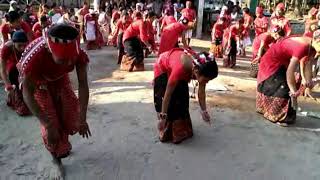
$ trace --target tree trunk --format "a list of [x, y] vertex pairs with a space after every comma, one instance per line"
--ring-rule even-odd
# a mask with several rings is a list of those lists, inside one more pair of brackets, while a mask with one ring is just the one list
[[308, 4], [307, 0], [303, 0], [303, 5], [302, 3], [303, 10], [303, 14], [307, 13], [308, 7], [307, 8]]
[[297, 17], [302, 17], [301, 6], [301, 0], [295, 0], [295, 4], [294, 13], [296, 16]]

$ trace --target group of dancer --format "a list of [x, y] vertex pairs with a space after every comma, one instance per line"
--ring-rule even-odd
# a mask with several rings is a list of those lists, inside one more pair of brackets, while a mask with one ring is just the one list
[[[63, 14], [61, 9], [53, 6], [51, 10], [46, 6], [40, 6], [40, 17], [37, 22], [25, 21], [17, 9], [13, 9], [7, 13], [5, 22], [0, 29], [3, 36], [3, 43], [1, 49], [1, 75], [7, 95], [7, 104], [21, 116], [33, 115], [39, 119], [41, 127], [41, 133], [44, 145], [53, 158], [53, 166], [50, 171], [50, 176], [57, 179], [64, 178], [64, 171], [61, 160], [70, 154], [71, 146], [68, 136], [78, 133], [85, 138], [92, 136], [86, 118], [89, 94], [87, 75], [87, 66], [90, 57], [80, 47], [81, 40], [85, 41], [87, 50], [100, 48], [104, 45], [117, 45], [119, 50], [118, 62], [122, 70], [131, 71], [144, 70], [143, 59], [149, 53], [143, 53], [152, 51], [159, 57], [155, 64], [154, 96], [156, 109], [159, 119], [158, 123], [160, 140], [178, 143], [192, 136], [192, 128], [189, 110], [189, 98], [188, 83], [192, 78], [199, 81], [199, 101], [203, 118], [206, 122], [210, 122], [210, 117], [206, 109], [205, 94], [205, 87], [209, 80], [216, 78], [218, 73], [218, 68], [214, 58], [205, 52], [197, 53], [189, 47], [190, 40], [196, 17], [195, 12], [191, 7], [191, 2], [187, 2], [186, 9], [182, 9], [180, 18], [176, 19], [177, 15], [170, 11], [171, 6], [163, 11], [163, 17], [158, 16], [154, 11], [133, 11], [131, 15], [129, 10], [114, 10], [110, 23], [114, 25], [113, 29], [107, 24], [99, 25], [104, 20], [98, 18], [102, 14], [89, 10], [86, 3], [78, 12], [81, 23], [76, 23], [73, 12], [68, 11]], [[73, 91], [68, 73], [76, 69], [78, 80], [78, 97]], [[104, 39], [105, 28], [110, 28], [110, 34]], [[179, 48], [179, 39], [183, 35], [183, 48]], [[163, 39], [155, 41], [160, 32]], [[162, 31], [156, 32], [157, 27]]]
[[254, 20], [247, 9], [243, 9], [243, 17], [232, 18], [232, 13], [235, 8], [232, 3], [228, 3], [222, 11], [218, 20], [214, 25], [212, 31], [212, 46], [210, 51], [216, 57], [223, 57], [223, 66], [233, 68], [236, 64], [237, 55], [241, 54], [245, 56], [245, 49], [246, 45], [251, 44], [249, 37], [250, 31], [254, 30], [255, 34], [254, 40], [252, 46], [252, 61], [249, 75], [257, 79], [257, 91], [256, 104], [257, 112], [261, 113], [265, 118], [284, 127], [294, 123], [296, 119], [297, 99], [300, 95], [304, 95], [313, 98], [311, 91], [318, 81], [316, 77], [319, 69], [317, 63], [320, 41], [318, 26], [320, 18], [318, 9], [313, 8], [309, 11], [308, 16], [305, 22], [305, 30], [304, 34], [298, 35], [291, 35], [292, 31], [289, 20], [285, 16], [286, 6], [282, 3], [277, 4], [270, 19], [264, 16], [264, 9], [260, 5], [256, 9], [256, 17]]
[[[117, 8], [114, 4], [108, 4], [105, 11], [92, 11], [86, 3], [78, 11], [64, 10], [55, 6], [50, 9], [46, 6], [41, 6], [37, 22], [24, 20], [19, 12], [13, 8], [6, 16], [6, 22], [2, 24], [1, 31], [4, 40], [1, 50], [1, 64], [0, 73], [8, 95], [6, 103], [20, 115], [28, 115], [32, 114], [39, 119], [41, 126], [41, 133], [45, 147], [52, 154], [54, 166], [51, 170], [53, 178], [63, 178], [64, 173], [61, 159], [70, 155], [71, 147], [68, 136], [78, 133], [85, 138], [92, 136], [86, 118], [89, 95], [87, 75], [88, 56], [80, 46], [80, 41], [84, 41], [88, 50], [98, 49], [106, 45], [118, 46], [118, 62], [120, 69], [128, 72], [144, 70], [144, 58], [153, 52], [157, 57], [154, 66], [154, 103], [158, 121], [159, 139], [163, 142], [181, 143], [185, 139], [192, 137], [193, 132], [189, 108], [189, 91], [188, 84], [191, 80], [195, 80], [198, 87], [198, 98], [202, 119], [210, 124], [211, 118], [206, 105], [206, 84], [218, 76], [217, 58], [223, 57], [223, 66], [232, 68], [236, 66], [236, 55], [245, 55], [245, 47], [250, 45], [250, 29], [254, 26], [255, 36], [253, 47], [252, 67], [256, 65], [250, 74], [257, 79], [257, 111], [262, 114], [266, 119], [284, 126], [293, 123], [296, 118], [297, 97], [303, 94], [311, 97], [311, 91], [315, 84], [312, 78], [316, 74], [312, 68], [320, 52], [320, 30], [317, 30], [318, 16], [318, 10], [314, 8], [310, 11], [310, 17], [307, 21], [306, 31], [304, 35], [298, 35], [290, 36], [291, 32], [290, 23], [284, 16], [285, 8], [282, 3], [277, 5], [269, 23], [268, 19], [263, 16], [263, 7], [257, 7], [255, 20], [250, 14], [249, 9], [243, 9], [243, 17], [235, 17], [232, 13], [239, 9], [230, 2], [223, 7], [218, 21], [214, 24], [212, 32], [212, 46], [209, 52], [196, 52], [190, 48], [190, 42], [197, 18], [191, 2], [187, 0], [185, 8], [179, 1], [173, 5], [171, 1], [167, 0], [160, 12], [149, 4], [144, 4], [139, 1], [133, 8], [121, 7]], [[76, 69], [78, 80], [78, 97], [73, 91], [68, 73]]]

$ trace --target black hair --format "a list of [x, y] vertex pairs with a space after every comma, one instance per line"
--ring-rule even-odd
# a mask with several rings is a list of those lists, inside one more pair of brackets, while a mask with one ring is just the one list
[[142, 18], [142, 13], [140, 12], [135, 12], [135, 15], [133, 15], [137, 18]]
[[244, 24], [244, 18], [242, 17], [238, 18], [237, 20], [240, 24]]
[[6, 21], [9, 22], [9, 17], [8, 13], [4, 13], [6, 14], [4, 16]]
[[218, 75], [218, 67], [216, 61], [210, 57], [209, 58], [209, 54], [206, 52], [202, 52], [197, 55], [204, 55], [206, 58], [208, 60], [204, 63], [200, 63], [195, 65], [195, 68], [198, 69], [199, 73], [200, 76], [204, 76], [208, 78], [213, 79], [217, 77]]
[[119, 10], [120, 11], [122, 11], [126, 9], [124, 7], [120, 7]]
[[28, 42], [28, 39], [26, 34], [23, 30], [19, 30], [14, 32], [12, 37], [12, 41], [16, 43], [24, 43]]
[[48, 33], [51, 37], [66, 40], [72, 40], [76, 39], [79, 34], [78, 30], [71, 26], [66, 24], [57, 24], [53, 26], [48, 30]]
[[109, 8], [106, 12], [107, 15], [112, 16], [112, 10], [110, 9]]
[[22, 10], [18, 11], [18, 12], [21, 18], [24, 14], [25, 14], [23, 10]]
[[70, 8], [68, 11], [69, 14], [75, 14], [75, 12], [74, 8]]
[[172, 15], [170, 11], [171, 10], [165, 9], [164, 13], [165, 11], [165, 15], [169, 16]]
[[53, 2], [52, 6], [51, 7], [51, 8], [55, 8], [57, 6], [56, 2]]
[[40, 21], [43, 22], [47, 22], [48, 19], [46, 15], [42, 15], [40, 18]]
[[220, 20], [224, 22], [226, 21], [226, 18], [225, 17], [221, 17]]
[[283, 28], [281, 28], [277, 33], [278, 35], [284, 37], [286, 34]]
[[184, 18], [180, 19], [180, 22], [185, 25], [186, 25], [190, 22], [189, 21], [187, 18]]
[[149, 11], [147, 15], [147, 19], [148, 18], [156, 17], [156, 13], [152, 11]]
[[6, 19], [11, 23], [15, 22], [15, 21], [19, 20], [20, 16], [21, 17], [19, 13], [15, 11], [10, 11], [8, 14]]
[[126, 16], [128, 16], [129, 15], [127, 11], [125, 10], [124, 9], [121, 13], [121, 17]]
[[248, 8], [244, 8], [243, 11], [244, 12], [248, 14], [250, 13], [250, 9]]
[[229, 6], [234, 6], [234, 3], [232, 1], [228, 1], [227, 4]]

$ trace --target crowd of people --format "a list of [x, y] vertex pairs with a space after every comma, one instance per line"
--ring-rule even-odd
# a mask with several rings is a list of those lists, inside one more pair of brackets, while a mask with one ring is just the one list
[[[106, 46], [113, 46], [118, 48], [118, 62], [120, 70], [131, 72], [144, 70], [144, 59], [152, 53], [157, 56], [154, 67], [154, 103], [157, 114], [159, 137], [162, 142], [180, 143], [193, 135], [192, 125], [189, 110], [189, 92], [188, 83], [194, 79], [198, 88], [198, 98], [202, 117], [205, 122], [212, 123], [206, 105], [206, 84], [218, 76], [217, 59], [222, 58], [224, 67], [233, 68], [237, 65], [237, 56], [246, 56], [246, 47], [252, 45], [253, 49], [250, 76], [257, 78], [257, 111], [267, 119], [283, 126], [294, 123], [296, 119], [297, 97], [302, 94], [311, 97], [312, 88], [315, 84], [317, 57], [320, 53], [320, 30], [318, 30], [319, 16], [318, 9], [311, 8], [307, 21], [304, 35], [291, 35], [290, 21], [285, 16], [285, 7], [282, 2], [277, 5], [270, 19], [264, 16], [264, 9], [260, 6], [256, 8], [255, 19], [248, 8], [241, 9], [239, 5], [230, 1], [226, 3], [212, 29], [212, 46], [208, 52], [196, 52], [189, 46], [198, 16], [191, 1], [183, 3], [178, 0], [174, 3], [166, 0], [163, 4], [161, 0], [143, 2], [139, 0], [131, 3], [109, 1], [93, 11], [86, 2], [78, 10], [55, 5], [41, 5], [37, 13], [33, 10], [33, 6], [29, 5], [22, 11], [16, 1], [11, 1], [9, 10], [1, 27], [1, 33], [3, 40], [0, 57], [1, 61], [0, 73], [8, 95], [7, 104], [21, 116], [33, 114], [40, 120], [42, 137], [45, 146], [52, 155], [56, 171], [55, 177], [63, 177], [62, 159], [70, 154], [71, 146], [68, 136], [77, 133], [87, 138], [92, 135], [86, 118], [89, 95], [87, 76], [88, 55], [80, 46], [82, 40], [87, 50], [96, 50]], [[77, 72], [79, 91], [78, 98], [73, 91], [68, 74], [74, 68]], [[251, 40], [251, 30], [255, 34], [253, 44]]]
[[[283, 126], [287, 126], [294, 123], [296, 119], [297, 103], [297, 99], [300, 95], [304, 95], [313, 98], [311, 94], [312, 89], [317, 83], [317, 75], [319, 68], [317, 61], [319, 49], [319, 32], [318, 28], [320, 17], [319, 9], [313, 8], [309, 11], [307, 19], [305, 21], [305, 33], [292, 35], [292, 30], [289, 19], [285, 17], [286, 8], [283, 3], [278, 3], [275, 8], [270, 18], [266, 17], [262, 5], [256, 8], [255, 20], [250, 14], [249, 9], [245, 8], [242, 11], [242, 16], [239, 16], [238, 7], [229, 2], [222, 9], [219, 19], [214, 25], [212, 31], [212, 46], [210, 51], [216, 57], [223, 57], [223, 67], [235, 68], [237, 55], [241, 55], [245, 56], [245, 47], [252, 44], [252, 58], [249, 76], [256, 78], [258, 83], [257, 88], [256, 104], [257, 112], [261, 113], [268, 120]], [[254, 31], [253, 43], [251, 43], [250, 35], [250, 31]]]

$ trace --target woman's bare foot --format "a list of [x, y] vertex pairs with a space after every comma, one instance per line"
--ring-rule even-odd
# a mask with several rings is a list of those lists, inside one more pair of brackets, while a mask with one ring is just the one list
[[282, 122], [277, 122], [276, 124], [282, 127], [289, 127], [289, 124], [287, 123], [282, 123], [284, 122], [280, 123]]
[[51, 167], [50, 172], [50, 180], [64, 180], [65, 176], [65, 174], [64, 169], [62, 164], [61, 159], [60, 159], [53, 157], [52, 169]]

